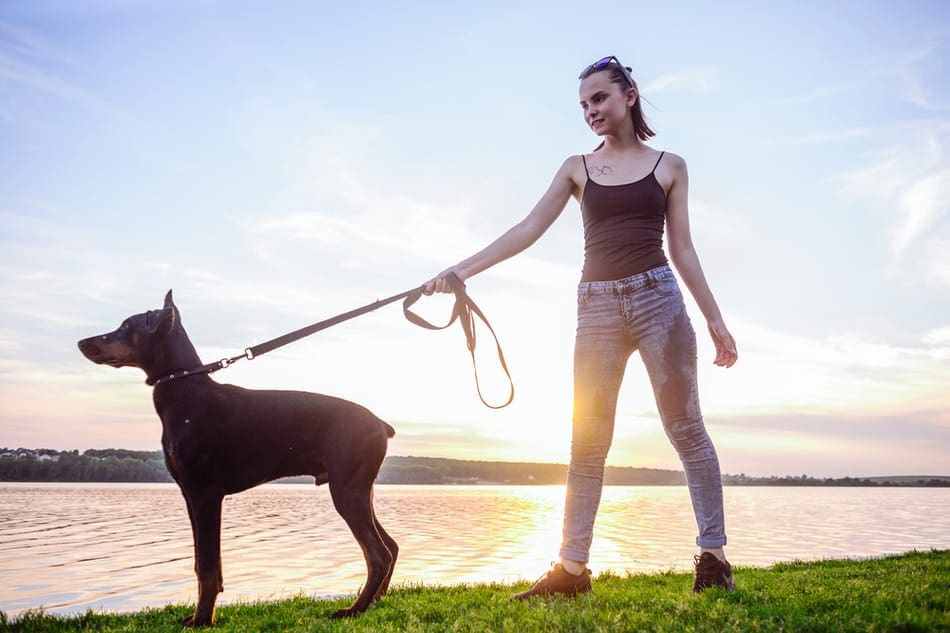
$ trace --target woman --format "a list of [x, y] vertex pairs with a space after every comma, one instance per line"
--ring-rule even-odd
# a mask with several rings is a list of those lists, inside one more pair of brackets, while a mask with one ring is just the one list
[[571, 462], [568, 473], [560, 560], [529, 589], [511, 598], [558, 594], [571, 596], [591, 590], [589, 552], [603, 484], [605, 459], [612, 439], [617, 397], [628, 357], [638, 350], [649, 374], [664, 428], [683, 464], [699, 531], [693, 591], [699, 592], [709, 586], [734, 587], [731, 569], [722, 549], [726, 543], [720, 469], [716, 452], [705, 429], [698, 402], [696, 382], [697, 344], [679, 289], [662, 248], [665, 221], [670, 259], [703, 313], [716, 348], [715, 365], [730, 367], [737, 361], [736, 346], [708, 286], [690, 236], [687, 200], [688, 177], [685, 161], [675, 154], [657, 151], [643, 143], [654, 135], [643, 117], [638, 89], [628, 69], [611, 55], [590, 65], [580, 75], [579, 97], [586, 123], [604, 141], [590, 154], [568, 157], [531, 213], [488, 246], [425, 283], [425, 293], [451, 291], [445, 278], [450, 271], [464, 280], [529, 247], [551, 226], [573, 195], [581, 204], [585, 236], [585, 258], [578, 293], [578, 319], [574, 364], [574, 402]]

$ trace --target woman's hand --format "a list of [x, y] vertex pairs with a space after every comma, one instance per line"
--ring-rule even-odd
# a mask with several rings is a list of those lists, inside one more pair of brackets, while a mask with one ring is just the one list
[[452, 272], [462, 281], [465, 279], [459, 270], [459, 266], [455, 265], [443, 271], [422, 285], [424, 295], [431, 295], [436, 292], [441, 293], [449, 293], [453, 292], [453, 288], [445, 278]]
[[735, 364], [738, 358], [736, 344], [734, 339], [726, 327], [723, 321], [718, 320], [708, 322], [708, 328], [713, 340], [716, 350], [716, 357], [714, 361], [715, 365], [728, 368]]

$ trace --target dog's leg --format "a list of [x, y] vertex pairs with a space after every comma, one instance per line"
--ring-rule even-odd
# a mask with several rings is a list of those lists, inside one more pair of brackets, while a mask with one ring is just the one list
[[220, 556], [220, 540], [222, 496], [216, 494], [186, 499], [191, 520], [194, 541], [195, 559], [195, 570], [198, 582], [198, 600], [194, 614], [181, 623], [185, 626], [210, 626], [213, 622], [217, 594], [224, 590]]
[[[398, 555], [399, 549], [398, 545], [394, 539], [388, 534], [379, 522], [375, 512], [375, 508], [371, 506], [373, 514], [374, 525], [387, 548], [393, 557], [387, 573], [376, 596], [374, 596], [374, 601], [379, 599], [387, 593]], [[371, 503], [374, 501], [371, 495]]]
[[390, 570], [394, 558], [378, 531], [371, 503], [371, 487], [364, 484], [348, 482], [334, 487], [332, 480], [330, 486], [332, 500], [339, 514], [345, 521], [362, 549], [367, 566], [367, 580], [355, 602], [350, 607], [338, 610], [330, 617], [334, 619], [358, 615], [364, 611], [376, 598]]

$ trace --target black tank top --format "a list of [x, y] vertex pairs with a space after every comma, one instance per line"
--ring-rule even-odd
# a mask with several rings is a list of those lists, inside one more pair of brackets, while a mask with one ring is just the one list
[[[610, 281], [641, 273], [668, 263], [662, 247], [666, 208], [666, 195], [655, 176], [655, 170], [665, 152], [661, 153], [653, 169], [646, 177], [635, 182], [619, 185], [599, 185], [588, 176], [581, 202], [585, 241], [585, 256], [581, 281]], [[584, 165], [587, 170], [586, 157], [582, 155]]]

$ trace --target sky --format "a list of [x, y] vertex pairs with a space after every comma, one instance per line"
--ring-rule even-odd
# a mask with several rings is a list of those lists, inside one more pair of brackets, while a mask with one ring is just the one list
[[[109, 448], [158, 450], [162, 431], [141, 370], [93, 365], [78, 352], [76, 340], [112, 330], [128, 315], [159, 307], [170, 288], [189, 334], [205, 362], [237, 354], [255, 343], [411, 288], [483, 247], [530, 211], [566, 157], [592, 150], [599, 141], [584, 124], [577, 98], [577, 74], [589, 63], [611, 53], [633, 68], [655, 136], [649, 145], [684, 156], [690, 173], [690, 217], [695, 247], [741, 355], [734, 368], [718, 368], [701, 313], [686, 299], [699, 339], [699, 387], [704, 416], [726, 474], [827, 476], [950, 475], [950, 6], [943, 2], [649, 3], [481, 2], [477, 3], [45, 1], [0, 3], [0, 446], [65, 449]], [[217, 380], [254, 388], [305, 389], [358, 401], [397, 428], [389, 454], [565, 463], [569, 458], [575, 294], [584, 247], [579, 207], [572, 200], [558, 221], [531, 249], [467, 281], [470, 293], [490, 318], [504, 349], [516, 388], [514, 404], [498, 412], [481, 406], [461, 331], [429, 332], [404, 321], [397, 303], [214, 375]], [[681, 469], [662, 429], [643, 366], [635, 354], [625, 373], [609, 465]], [[478, 368], [487, 399], [497, 401], [508, 395], [488, 336], [481, 331]], [[432, 320], [445, 320], [452, 302], [445, 296], [422, 299], [418, 310]]]

